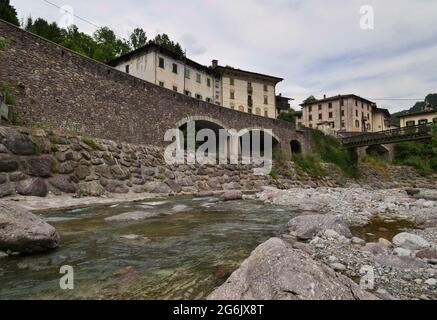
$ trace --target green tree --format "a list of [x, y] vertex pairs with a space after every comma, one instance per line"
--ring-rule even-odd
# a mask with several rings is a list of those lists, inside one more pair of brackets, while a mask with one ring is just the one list
[[128, 42], [123, 39], [118, 39], [114, 32], [107, 27], [102, 27], [95, 32], [93, 36], [97, 46], [96, 47], [93, 58], [100, 61], [105, 62], [112, 60], [121, 55], [128, 53], [131, 49]]
[[92, 58], [96, 49], [96, 43], [92, 37], [84, 33], [79, 31], [77, 26], [73, 25], [66, 30], [63, 30], [64, 35], [64, 39], [61, 45], [72, 50], [81, 54]]
[[136, 28], [134, 30], [130, 36], [130, 43], [131, 47], [135, 50], [140, 48], [146, 45], [147, 43], [147, 36], [145, 32], [142, 28]]
[[17, 26], [20, 26], [19, 19], [18, 20], [16, 9], [11, 5], [9, 0], [0, 0], [0, 18]]
[[53, 23], [49, 23], [45, 20], [41, 18], [36, 19], [35, 21], [30, 17], [29, 17], [24, 27], [26, 30], [45, 38], [58, 44], [63, 42], [64, 38], [63, 30], [54, 22]]
[[317, 100], [312, 94], [311, 96], [304, 100], [304, 103], [312, 102], [317, 101]]
[[158, 34], [151, 42], [163, 47], [171, 51], [180, 56], [184, 56], [184, 52], [181, 45], [178, 43], [171, 40], [167, 34]]
[[291, 123], [295, 123], [295, 111], [292, 109], [290, 109], [286, 112], [280, 113], [278, 117], [278, 119], [286, 121]]

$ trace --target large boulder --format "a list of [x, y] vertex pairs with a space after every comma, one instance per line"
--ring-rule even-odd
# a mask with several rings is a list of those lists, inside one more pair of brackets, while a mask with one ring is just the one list
[[0, 202], [0, 251], [6, 251], [24, 253], [28, 254], [41, 252], [58, 247], [60, 241], [60, 237], [55, 228], [45, 222], [37, 216], [15, 205], [3, 202]]
[[19, 155], [32, 155], [36, 153], [36, 146], [32, 140], [28, 135], [20, 133], [15, 130], [8, 130], [8, 134], [5, 142], [4, 143], [7, 148], [13, 153]]
[[412, 234], [404, 232], [397, 235], [393, 238], [393, 244], [397, 247], [410, 250], [420, 250], [428, 248], [431, 246], [430, 243], [421, 237], [414, 234]]
[[65, 175], [58, 175], [49, 179], [49, 183], [56, 188], [61, 191], [65, 193], [76, 193], [78, 188], [76, 182], [75, 184], [71, 176]]
[[152, 193], [157, 193], [168, 194], [173, 192], [173, 190], [166, 184], [162, 182], [154, 181], [153, 182], [149, 182], [145, 184], [144, 188], [145, 192]]
[[45, 178], [53, 176], [52, 175], [55, 163], [54, 159], [51, 156], [45, 155], [44, 156], [33, 158], [23, 161], [24, 172], [29, 175], [32, 176]]
[[289, 231], [296, 234], [298, 239], [303, 240], [310, 240], [314, 238], [318, 234], [327, 230], [335, 230], [338, 234], [348, 238], [353, 238], [350, 230], [342, 218], [332, 215], [302, 215], [304, 216], [299, 216], [293, 219], [288, 223], [288, 227]]
[[212, 300], [372, 300], [377, 298], [373, 295], [364, 291], [350, 279], [336, 272], [322, 263], [314, 260], [305, 252], [290, 247], [280, 239], [272, 238], [257, 248], [238, 270], [233, 273], [226, 283], [214, 291], [207, 299]]
[[6, 183], [0, 185], [0, 198], [8, 196], [13, 194], [14, 190], [11, 185], [12, 184]]
[[242, 191], [238, 190], [228, 190], [230, 191], [226, 191], [223, 196], [224, 201], [229, 201], [240, 200], [243, 198], [243, 194]]
[[29, 196], [44, 197], [48, 194], [48, 189], [44, 179], [38, 178], [31, 178], [21, 181], [19, 181], [16, 185], [16, 190], [20, 195]]
[[0, 158], [0, 172], [12, 172], [17, 170], [19, 165], [18, 164], [17, 160], [12, 157], [8, 155], [1, 155]]
[[102, 177], [100, 181], [102, 185], [106, 190], [107, 191], [111, 193], [122, 194], [128, 193], [129, 191], [129, 189], [123, 182], [115, 180], [110, 180], [103, 178]]
[[79, 184], [79, 188], [77, 192], [79, 196], [84, 197], [99, 197], [105, 194], [106, 191], [100, 183], [96, 181], [93, 181], [89, 182], [82, 182]]

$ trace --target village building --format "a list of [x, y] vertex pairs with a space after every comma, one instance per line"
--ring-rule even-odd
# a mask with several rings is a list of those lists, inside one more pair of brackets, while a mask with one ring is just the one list
[[359, 96], [351, 94], [328, 97], [324, 96], [324, 99], [307, 101], [301, 104], [302, 110], [302, 114], [298, 113], [296, 117], [296, 125], [317, 129], [322, 127], [325, 132], [328, 128], [330, 132], [345, 132], [349, 133], [370, 132], [382, 131], [388, 129], [390, 114], [388, 110], [377, 108], [375, 103]]
[[[276, 85], [284, 79], [225, 66], [219, 66], [217, 60], [213, 60], [212, 66], [207, 67], [158, 45], [152, 43], [113, 60], [109, 64], [115, 68], [139, 78], [182, 94], [204, 101], [243, 112], [276, 119], [280, 111], [284, 109], [283, 99], [276, 100]], [[281, 102], [280, 106], [275, 105], [277, 101]]]
[[437, 110], [431, 110], [433, 109], [429, 110], [426, 110], [418, 112], [414, 112], [408, 113], [399, 117], [400, 119], [400, 128], [407, 127], [421, 125], [425, 125], [431, 123], [436, 123], [437, 125]]

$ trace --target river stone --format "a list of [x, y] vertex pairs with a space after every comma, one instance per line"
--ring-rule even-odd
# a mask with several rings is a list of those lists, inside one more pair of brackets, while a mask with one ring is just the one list
[[136, 212], [131, 212], [125, 213], [107, 218], [106, 217], [105, 221], [110, 222], [124, 222], [139, 221], [154, 217], [158, 215], [157, 213], [140, 211], [134, 211]]
[[19, 133], [15, 130], [9, 130], [6, 141], [5, 142], [5, 146], [13, 153], [19, 155], [34, 155], [36, 152], [36, 146], [28, 135]]
[[83, 182], [79, 183], [79, 186], [78, 195], [82, 197], [99, 197], [105, 194], [105, 190], [101, 184], [96, 181], [92, 181], [90, 182]]
[[241, 200], [243, 199], [243, 195], [242, 191], [238, 190], [228, 190], [230, 191], [226, 191], [223, 196], [224, 201], [230, 201]]
[[300, 250], [292, 248], [279, 238], [272, 238], [254, 250], [249, 258], [245, 260], [239, 269], [233, 273], [226, 283], [214, 291], [207, 299], [212, 300], [367, 300], [373, 300], [378, 298], [364, 291], [350, 279], [336, 272], [324, 264], [312, 259], [310, 255]]
[[61, 191], [65, 193], [76, 193], [78, 188], [76, 184], [72, 181], [72, 177], [67, 175], [58, 175], [49, 179], [49, 183], [56, 188]]
[[393, 254], [400, 257], [410, 257], [412, 255], [412, 251], [408, 249], [401, 248], [399, 247], [400, 248], [396, 248], [393, 250]]
[[362, 251], [370, 252], [373, 255], [384, 255], [388, 253], [387, 247], [384, 244], [380, 243], [367, 243], [362, 249]]
[[303, 240], [309, 240], [313, 239], [316, 235], [327, 230], [335, 230], [338, 234], [350, 239], [352, 235], [348, 227], [345, 223], [342, 218], [336, 216], [330, 215], [304, 215], [295, 218], [291, 220], [288, 224], [288, 228], [290, 232], [295, 232], [298, 239]]
[[431, 249], [424, 249], [418, 252], [417, 252], [415, 256], [418, 258], [423, 259], [433, 260], [437, 259], [437, 252]]
[[60, 237], [55, 228], [45, 222], [37, 216], [22, 208], [12, 204], [0, 202], [0, 250], [4, 251], [24, 253], [28, 254], [41, 252], [58, 247], [60, 241]]
[[101, 184], [108, 192], [113, 193], [122, 194], [127, 193], [129, 192], [129, 188], [125, 186], [122, 182], [115, 180], [110, 180], [103, 178], [101, 178], [100, 181]]
[[0, 185], [0, 198], [2, 198], [10, 195], [13, 194], [14, 190], [11, 185], [12, 184], [6, 183]]
[[9, 156], [5, 156], [1, 155], [0, 158], [0, 172], [12, 172], [17, 170], [18, 168], [18, 163], [16, 160]]
[[50, 156], [40, 156], [42, 157], [34, 158], [23, 161], [24, 172], [29, 175], [32, 176], [38, 177], [47, 178], [51, 176], [54, 168], [54, 163], [55, 165], [54, 159]]
[[146, 192], [151, 193], [159, 193], [168, 194], [173, 192], [173, 190], [166, 184], [162, 182], [154, 181], [153, 182], [149, 182], [145, 184], [144, 189]]
[[202, 192], [198, 192], [196, 195], [196, 197], [200, 198], [204, 198], [214, 196], [214, 193], [210, 191], [200, 191]]
[[170, 179], [166, 179], [165, 182], [172, 190], [174, 193], [178, 193], [182, 192], [182, 187], [175, 181]]
[[430, 247], [430, 245], [428, 241], [417, 235], [404, 232], [399, 234], [394, 237], [392, 242], [396, 247], [400, 247], [404, 249], [415, 250], [420, 250], [425, 249]]
[[45, 197], [48, 193], [48, 189], [44, 179], [38, 178], [31, 178], [21, 181], [19, 181], [16, 185], [16, 190], [20, 195], [29, 196]]

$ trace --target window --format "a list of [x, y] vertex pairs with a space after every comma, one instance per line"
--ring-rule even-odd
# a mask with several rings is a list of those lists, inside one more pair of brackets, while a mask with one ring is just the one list
[[318, 116], [319, 120], [322, 120], [323, 119], [323, 115], [320, 113]]
[[322, 105], [320, 104], [319, 103], [318, 108], [319, 111], [322, 110]]
[[264, 96], [264, 104], [266, 104], [267, 106], [268, 102], [268, 96]]
[[233, 86], [234, 84], [234, 79], [232, 78], [230, 78], [230, 85]]
[[232, 89], [230, 92], [230, 99], [234, 100], [235, 98], [235, 93]]
[[159, 67], [163, 69], [165, 68], [165, 63], [164, 58], [160, 57], [159, 60]]
[[210, 87], [211, 87], [211, 79], [209, 78], [207, 78], [207, 86]]
[[425, 125], [429, 122], [428, 121], [427, 119], [423, 119], [419, 120], [418, 124], [419, 122], [419, 125]]
[[253, 102], [252, 97], [251, 95], [248, 95], [248, 106], [251, 107], [253, 106]]
[[178, 87], [177, 86], [173, 86], [173, 91], [178, 92]]
[[344, 129], [345, 127], [345, 122], [343, 122], [345, 121], [341, 122], [341, 128]]
[[[268, 111], [266, 108], [264, 111], [264, 116], [267, 117], [268, 117]], [[437, 121], [437, 118], [436, 119]]]
[[185, 78], [190, 79], [190, 70], [187, 68], [185, 68]]
[[192, 96], [191, 92], [187, 90], [185, 91], [185, 95], [186, 95], [190, 97]]
[[261, 109], [260, 108], [256, 108], [256, 112], [255, 110], [256, 115], [260, 116], [261, 114]]
[[309, 106], [309, 112], [312, 112], [312, 106]]
[[207, 97], [206, 100], [206, 102], [211, 103], [212, 99], [211, 101], [211, 98]]
[[195, 95], [196, 99], [201, 100], [203, 99], [202, 96], [203, 95], [197, 94]]
[[245, 111], [244, 106], [240, 105], [239, 107], [239, 111], [244, 112]]
[[333, 112], [329, 112], [329, 118], [333, 118]]
[[332, 109], [332, 103], [329, 103], [329, 109]]
[[360, 127], [360, 123], [357, 119], [355, 122], [355, 127], [358, 128]]
[[345, 111], [343, 110], [341, 110], [341, 116], [344, 117], [345, 115]]
[[264, 87], [264, 91], [267, 92], [268, 92], [268, 85], [265, 84]]
[[309, 121], [312, 121], [312, 115], [309, 115]]
[[201, 74], [197, 73], [196, 76], [196, 82], [201, 83]]
[[344, 106], [344, 101], [342, 98], [340, 101], [340, 106]]
[[407, 121], [406, 124], [407, 127], [414, 126], [415, 126], [415, 121]]
[[235, 110], [233, 109], [235, 109], [235, 104], [233, 103], [230, 104], [231, 109]]
[[173, 63], [173, 73], [178, 74], [178, 67], [176, 63]]
[[125, 70], [126, 73], [129, 74], [130, 70], [129, 68], [131, 67], [128, 65], [126, 65]]
[[358, 110], [356, 110], [356, 111], [355, 114], [356, 112], [356, 117], [358, 117]]
[[165, 84], [163, 83], [165, 82], [159, 81], [159, 86], [164, 87]]
[[251, 114], [252, 114], [252, 108], [248, 108], [248, 113]]
[[358, 100], [355, 100], [355, 106], [358, 106]]

